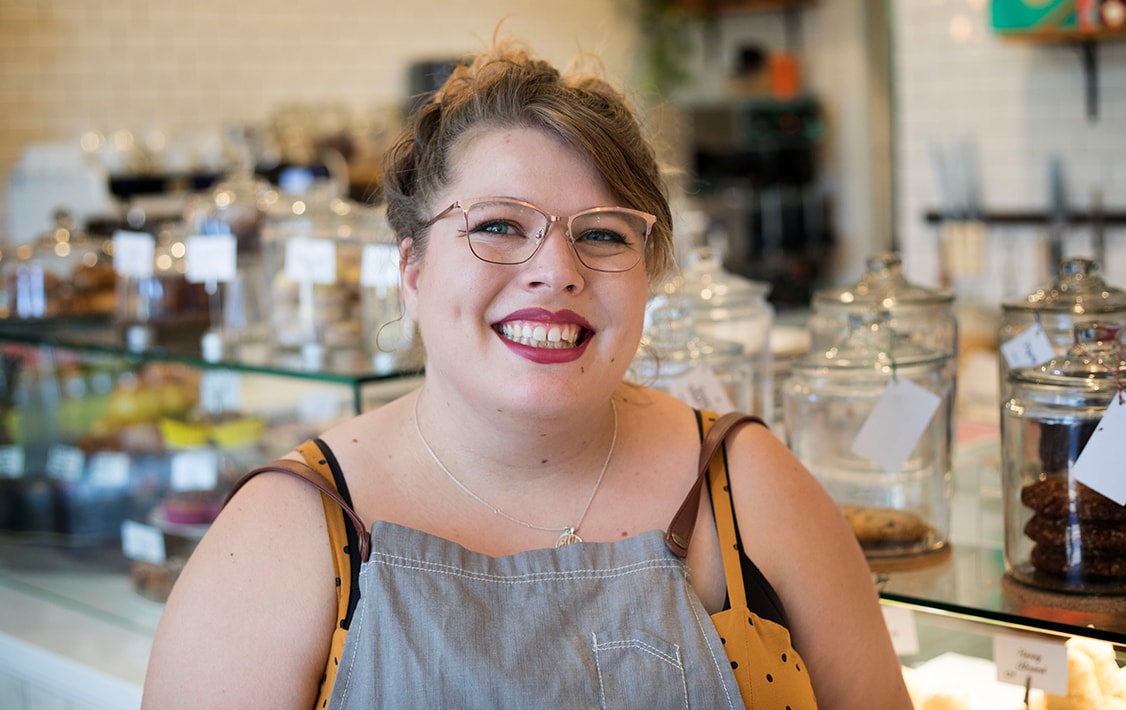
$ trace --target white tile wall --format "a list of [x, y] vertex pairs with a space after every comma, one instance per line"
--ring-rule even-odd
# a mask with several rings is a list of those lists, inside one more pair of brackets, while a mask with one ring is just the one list
[[[1050, 206], [1049, 160], [1061, 159], [1070, 203], [1079, 208], [1089, 206], [1093, 189], [1101, 188], [1105, 207], [1126, 210], [1126, 39], [1103, 42], [1097, 48], [1099, 94], [1098, 119], [1087, 119], [1084, 77], [1079, 52], [1073, 46], [1041, 44], [1002, 39], [990, 31], [988, 0], [893, 0], [898, 196], [898, 233], [910, 277], [928, 284], [938, 280], [936, 232], [923, 223], [922, 213], [939, 206], [940, 194], [928, 148], [932, 143], [947, 148], [961, 141], [970, 142], [980, 157], [983, 206], [996, 209], [1043, 210]], [[993, 299], [1022, 296], [1044, 285], [1050, 277], [1045, 263], [1030, 245], [1044, 236], [1038, 229], [993, 230], [987, 263], [989, 294]], [[1114, 286], [1126, 287], [1126, 228], [1107, 231], [1108, 251], [1103, 273]], [[1090, 256], [1086, 230], [1076, 229], [1065, 253]], [[965, 35], [953, 36], [953, 27], [968, 28]], [[1022, 268], [1013, 268], [1013, 255], [1018, 252]]]
[[235, 122], [261, 122], [282, 103], [340, 101], [359, 114], [400, 101], [407, 93], [407, 65], [417, 59], [454, 56], [478, 50], [504, 18], [503, 32], [528, 41], [543, 58], [564, 63], [581, 51], [599, 51], [610, 75], [622, 81], [630, 80], [637, 36], [631, 1], [577, 0], [561, 3], [550, 0], [331, 0], [190, 0], [0, 0], [0, 176], [5, 176], [29, 142], [74, 141], [85, 130], [113, 131], [124, 128], [142, 133], [156, 127], [172, 135]]

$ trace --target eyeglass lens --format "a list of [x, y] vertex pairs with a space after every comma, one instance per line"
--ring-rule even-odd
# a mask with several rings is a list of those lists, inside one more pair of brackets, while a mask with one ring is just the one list
[[[466, 232], [472, 252], [481, 260], [501, 264], [522, 263], [532, 257], [550, 227], [549, 218], [538, 210], [515, 201], [493, 200], [473, 203], [466, 211]], [[574, 248], [581, 262], [592, 269], [606, 271], [628, 271], [640, 261], [646, 238], [647, 224], [644, 218], [631, 212], [612, 208], [583, 212], [570, 219], [570, 231]]]

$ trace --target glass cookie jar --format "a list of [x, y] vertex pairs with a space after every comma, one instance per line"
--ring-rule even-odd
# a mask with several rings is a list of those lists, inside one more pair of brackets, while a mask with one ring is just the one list
[[[1002, 319], [998, 334], [998, 342], [1003, 347], [1038, 323], [1041, 327], [1052, 352], [1057, 357], [1065, 355], [1074, 342], [1074, 329], [1075, 325], [1101, 322], [1126, 324], [1126, 291], [1108, 285], [1102, 277], [1099, 264], [1094, 260], [1083, 258], [1071, 258], [1062, 263], [1056, 279], [1052, 284], [1021, 299], [1002, 303]], [[1007, 357], [999, 357], [999, 380], [1002, 403], [1009, 397], [1008, 375], [1010, 366]], [[1018, 366], [1040, 365], [1050, 357], [1040, 362], [1028, 362]]]
[[683, 271], [683, 291], [690, 297], [696, 331], [708, 340], [741, 343], [750, 368], [752, 397], [750, 413], [758, 415], [769, 421], [774, 418], [774, 391], [771, 340], [774, 309], [767, 300], [770, 284], [750, 280], [723, 270], [719, 249], [699, 247], [688, 252]]
[[[790, 376], [782, 390], [786, 438], [791, 450], [821, 483], [845, 514], [873, 568], [888, 569], [920, 567], [942, 560], [948, 552], [951, 487], [951, 416], [954, 386], [947, 366], [950, 355], [897, 337], [888, 313], [851, 317], [849, 333], [835, 345], [809, 353], [793, 363]], [[924, 425], [910, 449], [901, 446], [906, 455], [899, 466], [857, 451], [857, 443], [865, 426], [895, 386], [895, 392], [920, 392], [929, 403], [938, 402], [929, 417], [918, 419]], [[917, 399], [904, 399], [900, 407], [914, 407]], [[909, 419], [916, 410], [904, 409], [898, 416]], [[904, 434], [889, 434], [885, 436], [903, 438]]]
[[668, 392], [697, 407], [719, 411], [734, 409], [748, 413], [752, 405], [751, 364], [741, 343], [705, 337], [697, 330], [691, 296], [684, 289], [681, 281], [675, 279], [662, 285], [659, 292], [650, 298], [646, 307], [645, 330], [638, 350], [630, 366], [628, 375], [633, 381]]
[[1120, 394], [1126, 366], [1122, 359], [1121, 328], [1118, 324], [1089, 323], [1073, 326], [1073, 346], [1063, 355], [1036, 367], [1013, 368], [1007, 377], [1012, 396], [1002, 405], [1001, 420], [1006, 574], [1020, 583], [1048, 591], [1089, 594], [1126, 594], [1126, 508], [1080, 482], [1073, 475], [1075, 464], [1114, 398]]

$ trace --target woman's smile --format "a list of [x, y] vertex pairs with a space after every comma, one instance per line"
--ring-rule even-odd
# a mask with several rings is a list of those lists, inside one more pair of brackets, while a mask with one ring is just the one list
[[523, 345], [539, 348], [560, 349], [577, 347], [584, 330], [574, 323], [551, 323], [523, 320], [504, 322], [496, 325], [495, 330], [505, 339]]

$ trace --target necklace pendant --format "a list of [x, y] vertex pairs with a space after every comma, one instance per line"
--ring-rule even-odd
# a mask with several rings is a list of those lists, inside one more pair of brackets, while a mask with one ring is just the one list
[[582, 538], [577, 535], [574, 527], [568, 526], [563, 529], [562, 533], [558, 538], [555, 547], [558, 548], [576, 543], [583, 542]]

